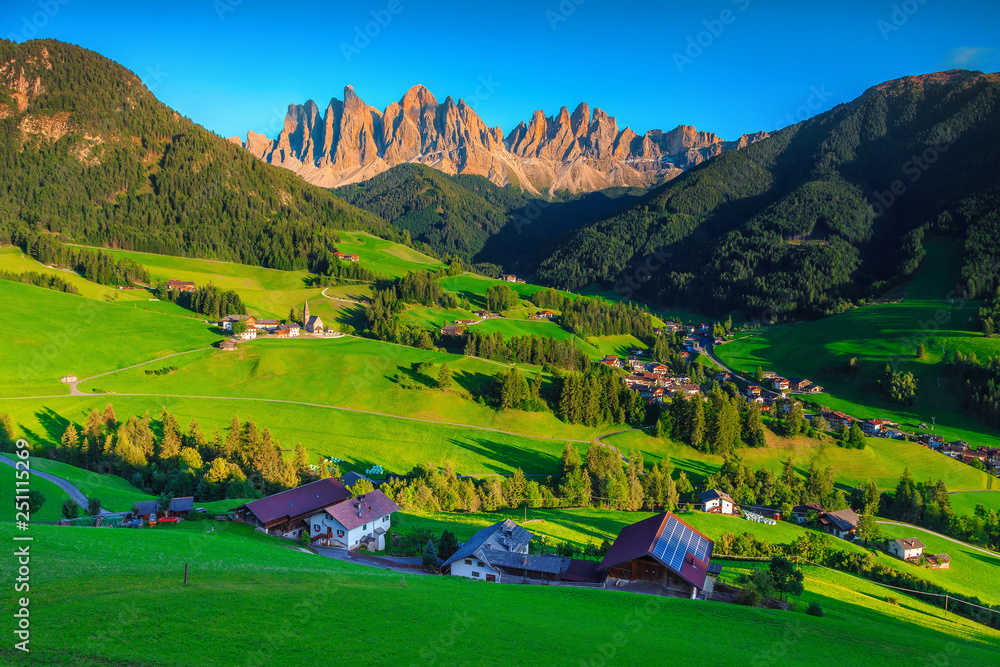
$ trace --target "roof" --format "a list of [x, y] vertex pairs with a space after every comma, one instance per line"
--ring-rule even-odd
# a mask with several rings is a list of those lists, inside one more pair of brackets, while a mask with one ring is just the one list
[[341, 502], [325, 507], [324, 511], [348, 530], [352, 530], [358, 527], [372, 522], [379, 518], [386, 516], [401, 509], [381, 491], [376, 490], [351, 499], [346, 502]]
[[733, 504], [737, 504], [735, 502], [729, 494], [715, 489], [711, 489], [700, 494], [700, 498], [703, 503], [708, 502], [712, 500], [719, 499], [727, 501]]
[[599, 562], [595, 561], [578, 559], [570, 559], [562, 578], [566, 581], [589, 583], [599, 583], [603, 580], [604, 573], [598, 569]]
[[155, 514], [159, 507], [159, 502], [155, 500], [149, 501], [140, 501], [135, 504], [134, 509], [136, 509], [138, 515], [146, 515]]
[[915, 538], [902, 538], [893, 540], [902, 547], [907, 550], [914, 549], [922, 549], [926, 547], [919, 539]]
[[336, 479], [331, 477], [323, 479], [257, 500], [246, 503], [245, 507], [251, 511], [259, 520], [266, 524], [282, 518], [300, 516], [319, 510], [350, 497], [350, 492]]
[[171, 511], [179, 512], [184, 511], [191, 511], [194, 507], [193, 496], [189, 496], [185, 497], [180, 497], [172, 499], [169, 510]]
[[836, 527], [842, 531], [852, 530], [857, 528], [859, 521], [858, 515], [852, 509], [844, 509], [825, 513], [825, 515]]
[[482, 529], [460, 547], [441, 567], [445, 567], [458, 560], [470, 557], [482, 547], [506, 551], [518, 551], [529, 543], [534, 535], [512, 520], [507, 519]]
[[374, 482], [369, 478], [362, 474], [353, 471], [343, 474], [340, 478], [341, 483], [346, 487], [354, 486], [359, 480], [366, 480], [370, 482], [374, 485]]
[[322, 325], [322, 321], [320, 317], [318, 316], [310, 316], [309, 320], [308, 321], [308, 325], [311, 326], [317, 324]]
[[668, 511], [624, 527], [598, 567], [603, 570], [646, 555], [653, 558], [696, 588], [703, 588], [713, 547], [713, 541]]
[[551, 555], [540, 555], [526, 554], [490, 549], [485, 549], [483, 552], [485, 561], [494, 568], [503, 568], [520, 569], [551, 574], [558, 574], [566, 569], [569, 564], [569, 559]]

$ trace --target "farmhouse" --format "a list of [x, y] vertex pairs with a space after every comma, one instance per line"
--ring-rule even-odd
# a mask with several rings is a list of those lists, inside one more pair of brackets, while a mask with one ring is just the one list
[[454, 336], [459, 336], [463, 335], [463, 327], [456, 325], [445, 325], [441, 330], [441, 335]]
[[651, 372], [658, 375], [667, 375], [669, 372], [669, 368], [662, 364], [657, 364], [652, 367]]
[[331, 477], [304, 485], [257, 500], [249, 502], [234, 510], [235, 520], [255, 526], [267, 534], [288, 537], [297, 537], [303, 528], [309, 529], [305, 521], [320, 510], [349, 499], [352, 494], [336, 479]]
[[874, 435], [882, 432], [883, 428], [891, 425], [890, 420], [878, 419], [869, 419], [862, 422], [860, 425], [864, 433]]
[[155, 500], [149, 501], [140, 501], [135, 503], [132, 510], [132, 515], [136, 518], [144, 520], [148, 522], [156, 520], [157, 512], [159, 508], [159, 503]]
[[251, 315], [241, 315], [229, 314], [224, 316], [220, 322], [221, 328], [226, 331], [231, 331], [235, 322], [240, 321], [244, 321], [249, 329], [254, 329], [257, 321], [255, 317]]
[[821, 505], [814, 503], [808, 503], [804, 504], [796, 505], [793, 507], [792, 514], [799, 524], [805, 523], [810, 513], [815, 512], [817, 516], [822, 515], [825, 510]]
[[513, 274], [503, 274], [500, 279], [507, 282], [511, 282], [515, 283], [518, 282], [517, 276]]
[[172, 280], [167, 280], [167, 286], [168, 290], [172, 290], [184, 292], [193, 292], [195, 289], [195, 282]]
[[802, 392], [808, 391], [808, 388], [813, 384], [808, 379], [798, 378], [788, 378], [789, 388], [791, 391]]
[[597, 569], [607, 572], [609, 578], [634, 582], [650, 582], [658, 584], [666, 592], [683, 595], [695, 599], [701, 590], [714, 586], [710, 579], [706, 585], [713, 545], [712, 541], [671, 513], [663, 513], [625, 527], [616, 539]]
[[790, 382], [788, 379], [780, 377], [775, 377], [772, 381], [772, 386], [775, 390], [780, 391], [788, 391], [790, 388]]
[[859, 521], [858, 515], [852, 509], [845, 509], [825, 513], [820, 516], [819, 522], [822, 528], [828, 533], [844, 539], [853, 540]]
[[736, 505], [735, 501], [727, 493], [714, 489], [699, 494], [702, 504], [702, 508], [704, 512], [725, 514], [730, 515], [735, 513], [734, 509]]
[[219, 349], [225, 351], [232, 351], [236, 350], [238, 345], [237, 341], [227, 339], [219, 342], [218, 345]]
[[309, 518], [311, 541], [328, 546], [350, 549], [365, 545], [372, 550], [380, 551], [385, 549], [385, 535], [391, 525], [391, 514], [401, 509], [381, 491], [377, 490], [343, 502], [335, 502]]
[[359, 255], [340, 252], [338, 251], [332, 254], [339, 259], [346, 261], [356, 262], [360, 259]]
[[277, 327], [275, 331], [275, 335], [291, 337], [298, 337], [300, 333], [300, 328], [298, 324], [294, 323], [289, 323], [287, 324], [283, 324]]
[[918, 538], [901, 538], [889, 542], [888, 549], [890, 553], [904, 560], [918, 560], [922, 554], [925, 546]]
[[555, 317], [555, 313], [550, 310], [544, 310], [533, 314], [528, 317], [535, 319], [551, 319]]
[[168, 516], [174, 516], [187, 517], [190, 511], [194, 510], [194, 505], [193, 496], [172, 498], [168, 512]]
[[[506, 562], [500, 554], [506, 553], [515, 556], [528, 554], [528, 546], [534, 535], [509, 518], [480, 530], [457, 550], [441, 567], [442, 573], [492, 582], [500, 581], [503, 575], [501, 562]], [[496, 564], [491, 564], [487, 556], [493, 556]]]
[[602, 359], [602, 363], [609, 366], [619, 368], [621, 367], [621, 361], [619, 357], [612, 355], [607, 355]]
[[499, 314], [484, 310], [477, 310], [472, 313], [481, 319], [490, 319], [499, 318], [500, 316]]
[[947, 554], [924, 554], [925, 559], [932, 569], [950, 569], [950, 556]]
[[467, 325], [476, 324], [479, 320], [471, 319], [464, 319], [460, 320], [455, 320], [453, 324], [462, 325]]

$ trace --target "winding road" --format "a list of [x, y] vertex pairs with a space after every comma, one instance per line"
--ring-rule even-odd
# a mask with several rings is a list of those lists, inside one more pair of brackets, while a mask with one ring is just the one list
[[[86, 508], [88, 504], [88, 498], [74, 485], [64, 479], [51, 474], [30, 469], [30, 474], [51, 482], [58, 486], [68, 494], [81, 507]], [[17, 468], [16, 462], [0, 454], [0, 462], [15, 468]], [[102, 508], [101, 515], [110, 513]]]

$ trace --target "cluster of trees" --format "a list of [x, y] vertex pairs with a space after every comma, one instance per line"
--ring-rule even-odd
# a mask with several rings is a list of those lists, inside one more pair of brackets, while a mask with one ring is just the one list
[[49, 236], [18, 231], [12, 235], [11, 241], [29, 255], [43, 264], [72, 270], [87, 279], [98, 284], [115, 286], [139, 283], [149, 284], [150, 279], [148, 271], [142, 265], [126, 257], [118, 260], [108, 253], [95, 250], [65, 246]]
[[518, 295], [508, 285], [494, 285], [487, 289], [485, 296], [487, 310], [491, 312], [500, 313], [516, 306], [518, 302]]
[[708, 401], [703, 401], [699, 395], [692, 399], [677, 394], [669, 403], [665, 403], [657, 422], [657, 433], [659, 437], [671, 437], [681, 440], [702, 451], [718, 454], [729, 454], [741, 446], [762, 447], [766, 445], [765, 427], [762, 419], [759, 404], [749, 403], [736, 392], [735, 386], [727, 386], [728, 392], [714, 382], [707, 394]]
[[[500, 409], [518, 409], [528, 411], [542, 411], [545, 407], [541, 395], [543, 385], [541, 372], [537, 372], [530, 384], [515, 366], [507, 370], [498, 372], [494, 377], [494, 386], [495, 404]], [[442, 365], [442, 370], [447, 366]], [[439, 387], [441, 379], [439, 375]]]
[[557, 377], [555, 403], [560, 418], [569, 423], [580, 423], [592, 426], [607, 422], [620, 424], [629, 423], [638, 425], [646, 423], [648, 415], [654, 418], [656, 406], [648, 406], [639, 393], [624, 386], [619, 376], [602, 366], [593, 365], [585, 373], [568, 373]]
[[[86, 244], [175, 255], [203, 257], [285, 269], [307, 269], [310, 255], [318, 248], [334, 248], [336, 229], [361, 229], [391, 240], [408, 243], [408, 235], [368, 212], [354, 208], [327, 190], [308, 184], [295, 174], [263, 163], [248, 152], [203, 129], [160, 103], [133, 73], [94, 52], [52, 40], [36, 40], [29, 43], [0, 42], [0, 60], [18, 63], [28, 81], [40, 77], [40, 94], [29, 98], [26, 113], [46, 117], [58, 111], [71, 113], [70, 134], [58, 142], [20, 131], [20, 112], [0, 120], [0, 181], [6, 185], [0, 208], [0, 244], [9, 243], [14, 235], [52, 234], [57, 240], [70, 239]], [[105, 141], [97, 145], [82, 136], [133, 137], [136, 141]]]
[[310, 269], [315, 275], [313, 282], [314, 286], [325, 287], [340, 284], [346, 281], [359, 282], [385, 282], [386, 278], [357, 262], [345, 261], [334, 256], [331, 250], [324, 248], [316, 253], [316, 257], [311, 260]]
[[655, 338], [653, 321], [649, 313], [643, 308], [629, 303], [611, 302], [600, 299], [568, 296], [555, 290], [539, 290], [531, 296], [531, 300], [536, 306], [561, 311], [561, 325], [566, 329], [582, 337], [630, 334], [651, 344]]
[[727, 492], [739, 504], [753, 504], [777, 507], [783, 516], [790, 516], [795, 505], [816, 503], [829, 510], [848, 508], [848, 499], [842, 491], [835, 489], [832, 468], [818, 468], [813, 462], [806, 471], [805, 478], [799, 477], [790, 458], [785, 460], [781, 474], [776, 474], [763, 467], [755, 471], [737, 454], [726, 456], [720, 470], [708, 478], [707, 487]]
[[967, 355], [957, 350], [950, 365], [962, 381], [963, 391], [963, 402], [967, 410], [979, 421], [994, 428], [1000, 427], [1000, 357], [993, 357], [981, 363], [973, 352]]
[[365, 334], [378, 340], [411, 346], [421, 349], [434, 349], [433, 341], [428, 331], [414, 324], [406, 324], [400, 321], [400, 316], [405, 304], [398, 298], [395, 286], [390, 288], [375, 291], [374, 296], [370, 303], [365, 306], [366, 328]]
[[891, 366], [887, 365], [883, 374], [879, 381], [879, 386], [883, 393], [893, 401], [902, 404], [909, 405], [913, 403], [917, 395], [917, 381], [912, 372], [894, 371]]
[[205, 285], [196, 287], [194, 291], [185, 291], [173, 289], [169, 289], [166, 281], [159, 281], [152, 292], [158, 299], [174, 302], [197, 313], [216, 319], [220, 319], [229, 314], [247, 314], [247, 308], [238, 293], [234, 290], [224, 290], [215, 286], [210, 282]]
[[585, 370], [590, 364], [589, 359], [572, 340], [561, 340], [549, 337], [528, 335], [511, 337], [507, 339], [500, 333], [483, 333], [471, 328], [466, 335], [464, 354], [507, 363], [522, 363], [553, 366], [572, 371]]
[[682, 495], [690, 495], [694, 490], [683, 471], [675, 481], [672, 476], [674, 467], [667, 458], [654, 465], [643, 475], [644, 463], [640, 453], [631, 452], [627, 464], [623, 463], [621, 453], [614, 448], [596, 445], [590, 447], [584, 460], [574, 445], [566, 444], [560, 464], [560, 475], [539, 481], [526, 477], [520, 469], [505, 478], [491, 477], [482, 479], [458, 478], [449, 462], [440, 467], [429, 463], [417, 466], [404, 477], [391, 479], [379, 487], [402, 508], [435, 511], [463, 510], [473, 512], [515, 508], [601, 507], [622, 510], [672, 510], [676, 508]]
[[205, 434], [195, 419], [183, 430], [173, 414], [164, 408], [154, 421], [148, 413], [119, 421], [110, 402], [103, 411], [93, 410], [82, 425], [69, 423], [53, 453], [58, 460], [90, 470], [113, 473], [131, 481], [136, 487], [154, 494], [193, 495], [201, 501], [231, 498], [256, 498], [296, 486], [309, 476], [307, 452], [299, 443], [289, 457], [267, 428], [261, 429], [251, 420], [243, 422], [234, 417], [225, 436], [217, 428], [212, 435]]
[[0, 271], [0, 279], [28, 284], [71, 294], [79, 294], [77, 288], [71, 283], [59, 276], [47, 273], [30, 271], [18, 273], [6, 271]]

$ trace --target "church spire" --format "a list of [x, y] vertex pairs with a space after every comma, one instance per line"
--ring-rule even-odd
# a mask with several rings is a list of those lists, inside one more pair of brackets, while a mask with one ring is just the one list
[[310, 318], [308, 300], [305, 301], [303, 312], [303, 321], [302, 323], [303, 327], [307, 326]]

